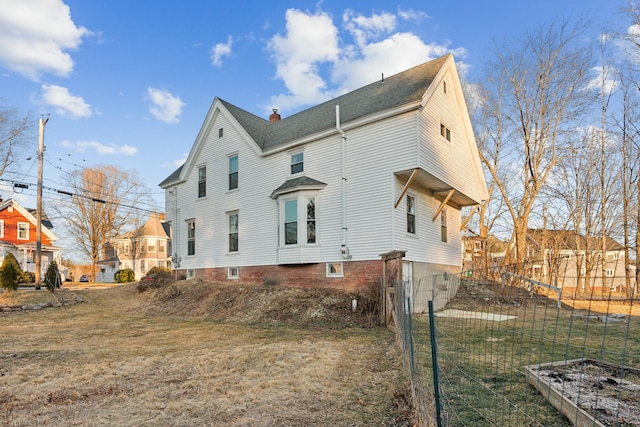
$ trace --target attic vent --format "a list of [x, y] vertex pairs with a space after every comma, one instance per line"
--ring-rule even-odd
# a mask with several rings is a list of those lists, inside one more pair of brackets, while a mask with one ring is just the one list
[[276, 112], [279, 110], [274, 108], [272, 113], [269, 118], [270, 122], [276, 122], [280, 120], [281, 118], [281, 116]]

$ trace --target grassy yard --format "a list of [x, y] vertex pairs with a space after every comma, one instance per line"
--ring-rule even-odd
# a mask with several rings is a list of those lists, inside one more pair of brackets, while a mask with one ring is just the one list
[[[70, 306], [0, 314], [0, 424], [8, 426], [60, 425], [81, 426], [105, 425], [132, 426], [373, 426], [409, 425], [401, 363], [393, 334], [383, 327], [338, 326], [267, 322], [262, 319], [251, 321], [225, 321], [202, 309], [202, 301], [208, 301], [209, 310], [216, 305], [212, 296], [201, 289], [198, 302], [184, 289], [176, 288], [168, 293], [139, 293], [132, 284], [108, 289], [73, 290], [85, 301]], [[21, 293], [0, 294], [0, 305], [24, 304], [28, 300], [47, 298], [48, 291], [25, 291]], [[171, 309], [172, 296], [186, 308], [180, 314]]]
[[[638, 329], [637, 307], [623, 304], [606, 306], [602, 303], [566, 304], [559, 310], [554, 300], [541, 297], [525, 299], [500, 295], [498, 299], [480, 298], [466, 294], [463, 288], [447, 308], [514, 316], [511, 320], [494, 321], [468, 317], [436, 317], [436, 323], [440, 381], [444, 410], [450, 426], [479, 426], [490, 425], [513, 426], [569, 425], [567, 420], [554, 408], [525, 379], [525, 366], [542, 363], [587, 358], [629, 368], [640, 368], [640, 336]], [[427, 390], [433, 390], [428, 317], [420, 316], [415, 321], [415, 341]], [[620, 313], [627, 316], [616, 321], [605, 322], [600, 319], [602, 314]], [[619, 392], [619, 399], [633, 404], [634, 400], [626, 399], [623, 392]], [[589, 384], [596, 394], [600, 391], [596, 384]]]

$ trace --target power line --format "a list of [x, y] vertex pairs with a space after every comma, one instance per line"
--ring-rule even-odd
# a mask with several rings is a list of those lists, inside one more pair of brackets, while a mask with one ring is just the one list
[[[123, 207], [151, 213], [155, 213], [158, 212], [158, 209], [148, 209], [137, 207], [139, 206], [129, 205], [121, 202], [117, 202], [101, 199], [96, 197], [92, 197], [87, 195], [81, 194], [42, 185], [42, 189], [54, 192], [61, 195], [80, 198], [90, 200], [98, 203], [115, 205]], [[36, 185], [32, 183], [28, 183], [17, 181], [7, 180], [0, 178], [0, 182], [1, 181], [7, 182], [12, 184], [14, 188], [26, 189], [30, 189], [30, 186]]]

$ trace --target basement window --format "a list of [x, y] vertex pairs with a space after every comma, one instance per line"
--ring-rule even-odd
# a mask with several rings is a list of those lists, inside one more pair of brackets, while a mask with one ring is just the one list
[[344, 277], [343, 270], [343, 262], [337, 262], [333, 263], [326, 263], [326, 277]]
[[228, 270], [228, 279], [238, 279], [239, 275], [238, 274], [238, 267], [228, 267], [227, 272]]

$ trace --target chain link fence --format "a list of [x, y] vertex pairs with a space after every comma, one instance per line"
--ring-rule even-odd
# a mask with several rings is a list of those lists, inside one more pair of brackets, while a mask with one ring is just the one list
[[428, 426], [562, 426], [576, 425], [640, 426], [640, 303], [632, 298], [576, 298], [573, 293], [562, 294], [560, 288], [518, 275], [501, 275], [498, 280], [477, 279], [466, 273], [462, 275], [443, 274], [423, 278], [412, 284], [395, 283], [395, 306], [398, 338], [403, 350], [405, 366], [411, 378], [413, 399], [418, 424]]

